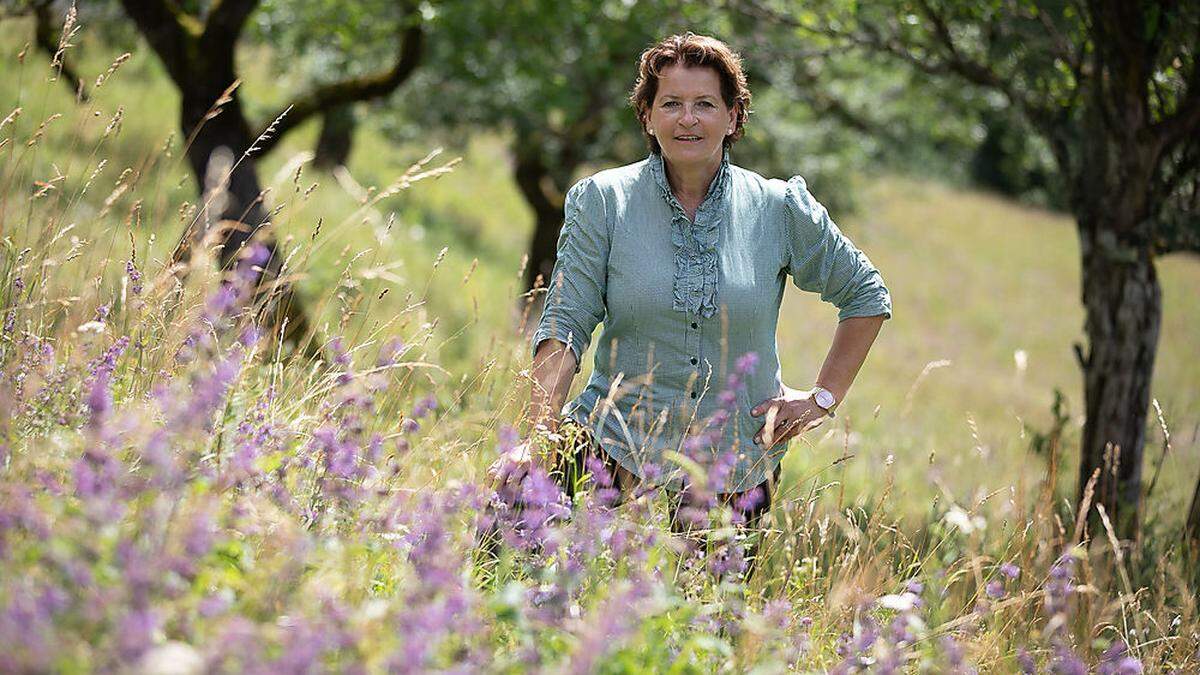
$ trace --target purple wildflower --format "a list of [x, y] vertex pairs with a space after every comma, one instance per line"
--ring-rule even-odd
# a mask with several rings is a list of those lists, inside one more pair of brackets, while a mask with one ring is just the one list
[[148, 609], [132, 609], [120, 621], [117, 631], [119, 652], [124, 660], [129, 661], [135, 660], [153, 644], [155, 633], [159, 630], [160, 619], [157, 613]]
[[112, 401], [109, 389], [109, 372], [100, 370], [93, 381], [87, 397], [87, 406], [89, 410], [89, 418], [88, 427], [94, 431], [98, 431], [102, 428], [112, 407]]
[[135, 261], [131, 259], [126, 261], [126, 274], [129, 280], [130, 286], [130, 291], [136, 296], [140, 295], [143, 291], [142, 279], [142, 275], [135, 265]]
[[850, 644], [851, 649], [858, 654], [864, 654], [875, 644], [879, 637], [879, 628], [877, 623], [869, 617], [863, 617], [860, 621], [853, 639]]
[[1052, 616], [1059, 615], [1066, 615], [1069, 610], [1069, 597], [1073, 591], [1074, 567], [1076, 560], [1072, 554], [1068, 553], [1060, 557], [1054, 564], [1049, 573], [1049, 579], [1045, 585], [1046, 596], [1044, 603], [1047, 613]]
[[241, 350], [235, 350], [228, 358], [218, 361], [209, 371], [196, 374], [191, 383], [191, 396], [183, 401], [176, 408], [173, 416], [173, 428], [202, 428], [206, 431], [211, 431], [213, 414], [224, 404], [229, 389], [241, 372], [242, 354]]
[[245, 327], [239, 336], [238, 341], [244, 348], [248, 350], [252, 348], [258, 343], [262, 336], [262, 331], [256, 326], [252, 324]]
[[0, 603], [0, 668], [8, 672], [48, 672], [53, 670], [54, 650], [53, 615], [65, 605], [65, 598], [57, 588], [47, 594], [48, 589], [40, 589], [27, 579], [4, 588], [4, 596]]
[[1021, 673], [1024, 675], [1036, 675], [1037, 671], [1036, 662], [1030, 653], [1023, 647], [1018, 647], [1016, 654], [1016, 660]]
[[211, 618], [224, 614], [232, 604], [231, 594], [218, 592], [207, 596], [200, 600], [197, 606], [197, 610], [202, 617]]
[[106, 377], [110, 375], [115, 371], [117, 361], [129, 346], [131, 339], [127, 336], [121, 336], [98, 357], [90, 362], [88, 366], [88, 370], [92, 378]]
[[735, 512], [739, 514], [744, 514], [752, 512], [765, 500], [765, 491], [761, 486], [758, 486], [739, 495], [734, 504]]
[[379, 352], [377, 359], [377, 366], [382, 367], [387, 367], [395, 364], [400, 356], [407, 347], [403, 341], [398, 338], [393, 338], [384, 343]]
[[985, 589], [987, 597], [996, 600], [1004, 598], [1006, 593], [1003, 583], [998, 580], [992, 580], [986, 584]]
[[522, 482], [520, 498], [523, 508], [519, 518], [519, 530], [522, 535], [522, 543], [541, 547], [548, 553], [554, 553], [557, 544], [551, 538], [550, 526], [554, 520], [566, 517], [570, 510], [565, 506], [566, 498], [554, 480], [543, 470], [533, 466]]
[[81, 458], [75, 462], [73, 472], [76, 495], [84, 501], [98, 504], [114, 496], [124, 471], [120, 462], [108, 452], [97, 447], [86, 449]]
[[39, 538], [43, 538], [49, 535], [49, 526], [44, 515], [39, 511], [32, 495], [27, 488], [14, 482], [0, 485], [0, 559], [6, 554], [6, 540], [9, 532], [20, 530], [31, 533]]
[[[407, 673], [427, 672], [432, 669], [439, 644], [449, 636], [468, 637], [482, 628], [471, 612], [473, 600], [461, 572], [462, 558], [453, 553], [448, 524], [457, 512], [475, 501], [477, 496], [467, 487], [461, 491], [421, 496], [416, 504], [406, 498], [398, 501], [396, 515], [402, 521], [407, 521], [408, 531], [400, 540], [400, 544], [407, 548], [408, 558], [417, 578], [396, 621], [397, 634], [404, 636], [399, 651], [388, 661], [386, 669], [390, 672]], [[471, 654], [456, 656], [465, 672], [470, 672]]]
[[735, 367], [736, 372], [742, 375], [747, 375], [753, 373], [757, 366], [759, 361], [758, 353], [752, 352], [747, 352], [741, 356], [736, 360]]
[[437, 397], [431, 394], [423, 398], [414, 406], [411, 414], [412, 418], [418, 419], [422, 418], [437, 408], [438, 404]]
[[1141, 675], [1143, 671], [1143, 666], [1140, 660], [1128, 654], [1128, 648], [1124, 640], [1116, 640], [1109, 648], [1104, 651], [1097, 669], [1097, 675]]
[[720, 579], [729, 576], [735, 576], [745, 571], [747, 564], [744, 553], [743, 547], [735, 542], [723, 541], [708, 555], [708, 568], [713, 577]]
[[237, 304], [239, 294], [237, 288], [227, 283], [221, 283], [209, 297], [206, 306], [205, 318], [213, 324], [227, 316]]
[[628, 587], [613, 593], [589, 616], [570, 664], [565, 670], [569, 672], [593, 672], [603, 661], [604, 656], [635, 630], [642, 612], [642, 603], [638, 602], [648, 594], [643, 581], [635, 578]]
[[[248, 247], [240, 263], [245, 268], [249, 268], [255, 272], [265, 269], [271, 257], [271, 252], [269, 248], [260, 242], [256, 242]], [[259, 270], [253, 270], [253, 268], [259, 268]]]
[[502, 425], [497, 432], [498, 438], [498, 450], [500, 454], [504, 454], [513, 449], [519, 443], [519, 436], [515, 428], [509, 425]]
[[184, 540], [184, 553], [191, 558], [199, 558], [208, 554], [212, 547], [216, 532], [216, 526], [212, 514], [208, 509], [204, 508], [197, 511], [189, 524]]
[[1050, 671], [1056, 675], [1087, 675], [1088, 669], [1083, 660], [1070, 649], [1064, 645], [1060, 645], [1055, 648], [1055, 653], [1052, 661], [1050, 665]]
[[942, 652], [952, 672], [959, 672], [963, 666], [964, 662], [964, 655], [962, 647], [954, 637], [950, 635], [946, 635], [939, 642]]
[[1021, 570], [1018, 566], [1012, 563], [1003, 563], [999, 569], [1002, 574], [1009, 579], [1017, 579], [1020, 575]]

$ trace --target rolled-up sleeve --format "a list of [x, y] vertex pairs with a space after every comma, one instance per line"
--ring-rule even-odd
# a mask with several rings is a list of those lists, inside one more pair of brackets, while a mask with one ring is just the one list
[[576, 356], [577, 374], [581, 367], [583, 355], [590, 343], [593, 330], [604, 318], [606, 311], [607, 267], [610, 237], [603, 196], [592, 179], [586, 177], [569, 190], [565, 200], [563, 225], [557, 244], [557, 259], [548, 286], [548, 291], [542, 315], [531, 341], [531, 354], [535, 355], [540, 342], [552, 338], [567, 344]]
[[785, 208], [790, 250], [788, 269], [795, 285], [802, 290], [819, 293], [822, 299], [839, 308], [839, 321], [852, 317], [877, 316], [891, 317], [891, 297], [879, 272], [864, 253], [854, 246], [832, 221], [827, 211], [807, 189], [804, 179], [797, 175], [787, 182]]

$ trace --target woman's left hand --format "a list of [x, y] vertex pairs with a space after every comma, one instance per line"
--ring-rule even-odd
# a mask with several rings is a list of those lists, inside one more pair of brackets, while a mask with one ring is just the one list
[[785, 444], [794, 437], [819, 426], [829, 414], [815, 403], [811, 391], [792, 389], [785, 385], [781, 395], [761, 402], [752, 408], [751, 415], [757, 417], [764, 416], [764, 423], [755, 436], [754, 441], [768, 449], [780, 444]]

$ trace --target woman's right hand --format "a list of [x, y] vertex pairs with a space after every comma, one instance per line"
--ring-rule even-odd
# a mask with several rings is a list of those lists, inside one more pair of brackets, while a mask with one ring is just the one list
[[489, 467], [487, 471], [492, 488], [496, 490], [510, 489], [517, 489], [528, 474], [535, 461], [535, 451], [532, 441], [526, 440], [518, 443], [495, 460]]

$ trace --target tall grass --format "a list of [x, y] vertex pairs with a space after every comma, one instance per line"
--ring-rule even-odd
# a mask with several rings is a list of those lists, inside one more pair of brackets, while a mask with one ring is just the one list
[[[150, 133], [147, 105], [122, 101], [118, 88], [127, 67], [153, 69], [136, 54], [78, 107], [48, 108], [61, 93], [32, 53], [3, 80], [15, 100], [0, 131], [0, 229], [4, 240], [0, 348], [0, 671], [96, 670], [200, 671], [620, 671], [1055, 672], [1189, 672], [1197, 667], [1196, 571], [1179, 549], [1169, 521], [1155, 521], [1142, 542], [1081, 541], [1080, 506], [1069, 501], [1071, 424], [1045, 436], [1042, 455], [1025, 454], [1036, 425], [999, 431], [991, 400], [1011, 386], [1031, 390], [1022, 406], [1049, 407], [1045, 380], [979, 365], [979, 388], [966, 400], [937, 379], [980, 347], [979, 333], [1014, 330], [1040, 368], [1042, 336], [988, 323], [959, 274], [957, 300], [931, 288], [896, 294], [934, 320], [964, 316], [948, 335], [899, 326], [871, 360], [887, 377], [865, 375], [839, 425], [796, 445], [763, 533], [745, 533], [716, 501], [704, 501], [702, 538], [673, 535], [663, 494], [644, 489], [614, 504], [601, 474], [571, 502], [539, 471], [511, 490], [485, 486], [481, 469], [518, 438], [509, 426], [525, 397], [526, 348], [516, 330], [518, 268], [487, 259], [495, 232], [481, 229], [472, 256], [449, 251], [411, 215], [471, 209], [469, 196], [456, 195], [432, 162], [399, 168], [375, 189], [308, 175], [300, 157], [263, 162], [278, 236], [322, 337], [321, 359], [310, 359], [255, 321], [255, 247], [231, 270], [219, 272], [204, 244], [182, 269], [171, 266], [169, 253], [195, 214], [197, 197], [181, 162], [180, 138]], [[851, 223], [867, 248], [896, 258], [876, 262], [906, 283], [903, 217], [885, 209], [888, 228]], [[821, 339], [821, 328], [804, 323], [780, 340], [785, 349]], [[741, 545], [745, 536], [760, 537], [756, 570], [748, 576]], [[1164, 393], [1187, 401], [1179, 415], [1195, 418], [1186, 378]], [[504, 539], [489, 557], [475, 536], [492, 528]], [[719, 475], [697, 474], [696, 494], [712, 494]], [[788, 300], [791, 316], [820, 316], [805, 300]], [[882, 187], [885, 204], [913, 186], [895, 181]], [[959, 350], [943, 365], [923, 345]], [[1194, 326], [1184, 326], [1169, 345], [1194, 339]], [[484, 162], [468, 157], [464, 171], [485, 171]], [[987, 358], [1010, 359], [1004, 344]], [[422, 189], [436, 196], [413, 208]]]

